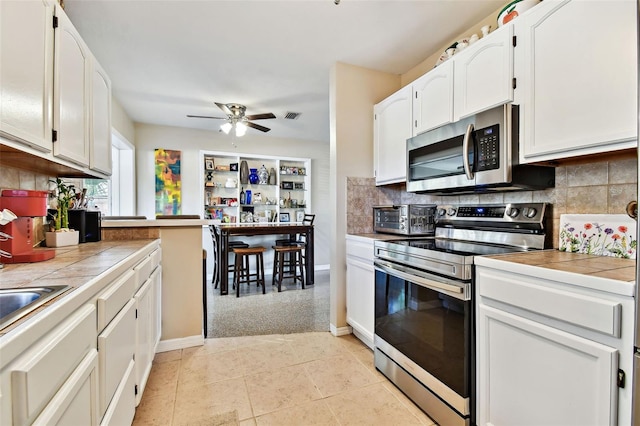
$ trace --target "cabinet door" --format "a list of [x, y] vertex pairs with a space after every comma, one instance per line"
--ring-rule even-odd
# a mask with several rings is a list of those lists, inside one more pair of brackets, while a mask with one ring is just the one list
[[618, 350], [488, 306], [480, 305], [478, 312], [478, 341], [477, 360], [478, 382], [477, 388], [478, 402], [478, 425], [506, 425], [510, 424], [543, 425], [616, 425], [618, 389], [616, 383], [618, 364]]
[[43, 425], [82, 425], [93, 426], [98, 424], [97, 399], [97, 351], [92, 348], [74, 372], [56, 394], [33, 424], [34, 426]]
[[135, 296], [137, 316], [136, 321], [136, 332], [135, 369], [136, 383], [138, 386], [138, 393], [136, 397], [136, 405], [140, 402], [149, 373], [150, 373], [153, 356], [152, 350], [153, 344], [152, 324], [154, 319], [152, 305], [154, 298], [154, 280], [150, 277], [139, 289]]
[[373, 241], [367, 242], [347, 240], [346, 245], [347, 256], [346, 289], [347, 321], [352, 328], [355, 335], [371, 348], [373, 348], [374, 324], [374, 308], [375, 270], [373, 264], [373, 256], [374, 252]]
[[135, 310], [135, 302], [132, 298], [98, 337], [99, 369], [99, 412], [102, 417], [110, 403], [118, 403], [112, 400], [117, 388], [125, 377], [126, 370], [134, 356], [135, 348], [135, 329], [136, 325]]
[[91, 71], [91, 93], [90, 116], [90, 168], [103, 173], [107, 175], [111, 175], [112, 164], [111, 151], [112, 153], [111, 132], [111, 84], [107, 75], [93, 57]]
[[621, 0], [614, 3], [606, 1], [545, 1], [513, 22], [519, 43], [515, 50], [515, 72], [518, 83], [516, 94], [521, 104], [521, 162], [548, 160], [636, 147], [637, 129], [637, 3], [632, 0]]
[[407, 86], [374, 106], [374, 165], [376, 184], [381, 184], [402, 182], [406, 181], [406, 140], [412, 136], [412, 86]]
[[513, 25], [508, 25], [498, 29], [489, 36], [453, 57], [454, 67], [454, 114], [455, 120], [467, 117], [490, 108], [508, 103], [513, 100], [513, 90], [512, 86], [513, 72]]
[[414, 93], [413, 104], [413, 118], [414, 122], [413, 135], [419, 134], [431, 129], [435, 128], [453, 121], [453, 74], [454, 64], [452, 60], [445, 62], [421, 77], [412, 83]]
[[57, 139], [54, 143], [54, 155], [73, 162], [83, 166], [89, 166], [89, 130], [88, 107], [90, 52], [66, 15], [60, 8], [56, 8], [56, 15], [58, 19], [58, 26], [55, 31], [54, 80], [54, 127], [57, 131]]
[[52, 151], [52, 115], [51, 111], [53, 91], [53, 2], [46, 0], [38, 1], [0, 1], [0, 134], [23, 142], [36, 149], [46, 152]]

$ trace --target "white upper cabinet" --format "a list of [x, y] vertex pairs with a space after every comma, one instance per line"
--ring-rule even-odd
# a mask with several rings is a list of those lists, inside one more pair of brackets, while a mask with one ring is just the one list
[[489, 36], [473, 44], [453, 57], [454, 77], [454, 120], [467, 117], [490, 108], [508, 103], [513, 101], [513, 25], [506, 25], [496, 30]]
[[521, 105], [520, 162], [543, 161], [637, 147], [637, 2], [633, 0], [605, 1], [568, 1], [546, 0], [514, 21], [518, 44], [515, 53], [515, 75], [517, 79], [516, 102]]
[[401, 182], [406, 181], [406, 140], [412, 137], [412, 86], [408, 85], [374, 106], [374, 164], [376, 181], [377, 185]]
[[52, 122], [53, 48], [53, 15], [54, 7], [52, 1], [0, 1], [0, 135], [17, 140], [41, 151], [48, 152], [52, 150]]
[[64, 12], [57, 6], [56, 11], [58, 26], [55, 31], [54, 80], [54, 128], [57, 132], [57, 139], [54, 143], [54, 155], [73, 162], [83, 166], [88, 166], [90, 157], [88, 104], [89, 105], [89, 85], [91, 53]]
[[93, 57], [91, 68], [91, 99], [89, 115], [90, 119], [90, 168], [107, 175], [111, 174], [112, 167], [111, 148], [112, 144], [111, 139], [111, 84], [108, 76]]
[[417, 135], [431, 129], [444, 125], [453, 121], [453, 72], [454, 66], [453, 61], [449, 60], [414, 81], [412, 85], [414, 93], [413, 106], [413, 118], [414, 122], [413, 135]]

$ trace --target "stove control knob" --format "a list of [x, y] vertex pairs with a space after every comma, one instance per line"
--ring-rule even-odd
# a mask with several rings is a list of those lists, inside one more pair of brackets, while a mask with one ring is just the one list
[[518, 208], [512, 207], [507, 211], [507, 214], [509, 217], [514, 218], [518, 216], [520, 212], [520, 211]]
[[444, 216], [446, 213], [446, 209], [442, 208], [439, 208], [437, 211], [437, 216]]
[[525, 208], [523, 211], [524, 216], [528, 218], [532, 218], [536, 216], [537, 212], [538, 211], [534, 208]]
[[456, 213], [456, 209], [454, 208], [450, 208], [447, 210], [447, 214], [450, 216], [454, 216]]

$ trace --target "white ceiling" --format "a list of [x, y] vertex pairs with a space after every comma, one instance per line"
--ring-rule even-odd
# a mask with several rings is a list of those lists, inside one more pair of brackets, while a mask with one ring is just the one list
[[[278, 118], [256, 122], [272, 129], [267, 135], [274, 137], [329, 141], [329, 84], [331, 67], [336, 61], [396, 74], [406, 72], [504, 4], [505, 0], [393, 0], [383, 1], [361, 0], [342, 0], [338, 6], [331, 0], [248, 1], [232, 0], [166, 1], [144, 0], [65, 0], [65, 10], [87, 44], [112, 80], [113, 94], [134, 122], [213, 130], [218, 130], [221, 120], [186, 118], [187, 114], [225, 116], [213, 103], [239, 103], [247, 105], [247, 114], [273, 112]], [[288, 111], [303, 113], [297, 120], [286, 120], [281, 117]], [[257, 137], [263, 133], [250, 128], [246, 137]]]

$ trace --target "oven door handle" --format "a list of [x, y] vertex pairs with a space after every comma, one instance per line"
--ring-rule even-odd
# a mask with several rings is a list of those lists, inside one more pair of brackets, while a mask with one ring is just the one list
[[410, 270], [397, 265], [390, 266], [390, 264], [376, 260], [374, 263], [374, 267], [386, 273], [411, 282], [429, 289], [440, 292], [445, 291], [459, 298], [466, 298], [465, 289], [463, 286], [453, 285], [438, 281], [437, 281], [411, 273], [404, 272], [403, 270]]
[[474, 131], [474, 127], [473, 123], [470, 123], [467, 128], [464, 136], [463, 143], [463, 163], [465, 174], [468, 180], [474, 180], [474, 174], [472, 170], [471, 165], [469, 161], [470, 146], [470, 142]]

